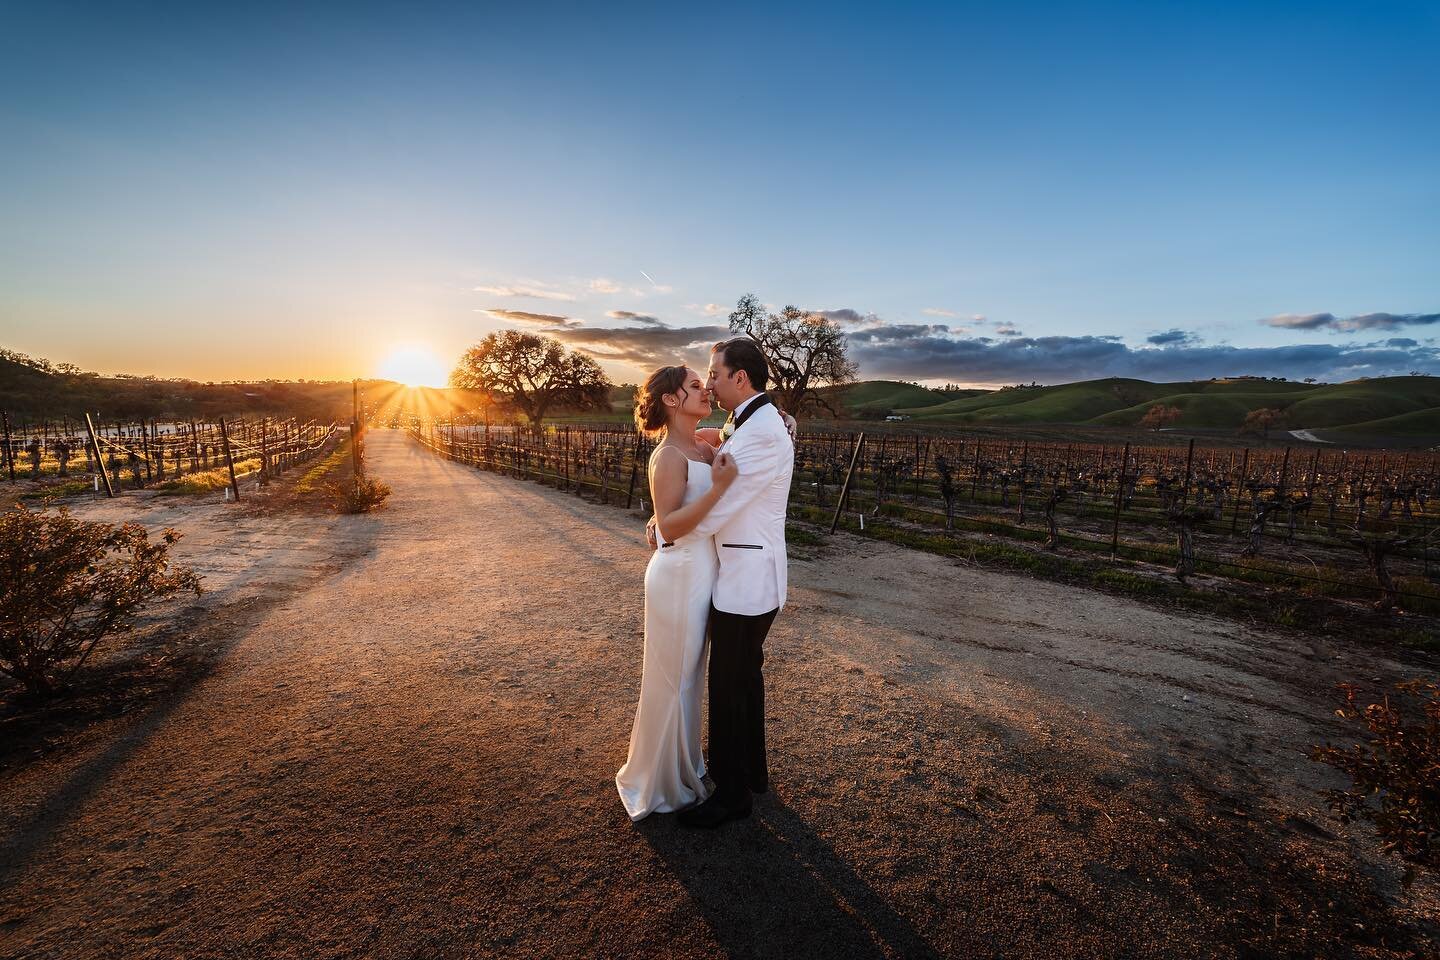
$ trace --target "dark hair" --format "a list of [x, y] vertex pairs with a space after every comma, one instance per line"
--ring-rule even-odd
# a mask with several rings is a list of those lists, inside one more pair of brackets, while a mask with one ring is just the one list
[[634, 419], [638, 429], [647, 434], [657, 433], [667, 425], [668, 417], [662, 399], [664, 395], [683, 391], [688, 367], [680, 365], [659, 368], [651, 374], [637, 392], [635, 400]]
[[743, 370], [747, 373], [751, 387], [757, 391], [765, 392], [768, 382], [768, 364], [759, 344], [752, 338], [742, 336], [719, 342], [712, 349], [712, 353], [720, 353], [724, 365], [732, 371]]

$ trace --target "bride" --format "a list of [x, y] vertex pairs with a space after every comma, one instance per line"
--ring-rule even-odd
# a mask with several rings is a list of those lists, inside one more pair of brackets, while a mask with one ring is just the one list
[[705, 764], [700, 744], [707, 619], [718, 566], [712, 538], [689, 536], [739, 474], [732, 457], [715, 451], [696, 431], [698, 423], [711, 413], [711, 400], [701, 373], [682, 365], [656, 369], [636, 395], [635, 420], [641, 431], [664, 434], [649, 461], [649, 475], [659, 546], [653, 553], [645, 574], [644, 645], [641, 691], [629, 743], [628, 760], [615, 776], [618, 793], [633, 822], [656, 812], [674, 812], [706, 799]]

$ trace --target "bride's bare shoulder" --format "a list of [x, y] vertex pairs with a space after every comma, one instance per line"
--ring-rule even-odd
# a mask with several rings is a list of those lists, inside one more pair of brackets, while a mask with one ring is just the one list
[[663, 443], [658, 445], [651, 453], [649, 461], [652, 470], [663, 465], [672, 463], [679, 467], [683, 467], [686, 456], [682, 451], [672, 444]]

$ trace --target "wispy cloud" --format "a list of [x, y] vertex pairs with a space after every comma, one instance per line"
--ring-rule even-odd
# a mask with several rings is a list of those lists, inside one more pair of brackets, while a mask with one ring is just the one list
[[862, 328], [883, 323], [880, 318], [873, 313], [862, 313], [852, 308], [838, 308], [834, 309], [817, 311], [818, 314], [836, 323], [844, 328]]
[[581, 326], [583, 321], [579, 319], [564, 316], [511, 310], [499, 308], [486, 308], [481, 312], [495, 319], [506, 322], [551, 327], [573, 328]]
[[606, 315], [611, 319], [631, 321], [664, 330], [668, 326], [656, 317], [625, 310], [610, 310]]
[[1023, 332], [1012, 324], [1008, 323], [1001, 323], [996, 326], [995, 331], [998, 335], [1008, 337], [1018, 337], [1023, 336]]
[[1260, 324], [1277, 328], [1306, 330], [1327, 329], [1338, 332], [1353, 332], [1370, 329], [1390, 330], [1405, 326], [1416, 326], [1440, 323], [1440, 313], [1418, 314], [1420, 313], [1396, 314], [1381, 312], [1340, 317], [1328, 312], [1305, 314], [1281, 314], [1261, 319]]
[[945, 318], [957, 319], [961, 316], [957, 312], [937, 307], [926, 307], [921, 310], [921, 313], [926, 315]]
[[548, 289], [541, 285], [482, 285], [474, 287], [474, 291], [503, 297], [543, 299], [548, 300], [571, 302], [576, 300], [575, 296], [566, 292], [553, 289]]
[[1148, 336], [1145, 342], [1158, 346], [1166, 347], [1180, 345], [1191, 345], [1201, 342], [1201, 338], [1190, 332], [1176, 328]]
[[588, 288], [593, 292], [605, 294], [611, 294], [621, 291], [621, 286], [613, 280], [601, 277], [589, 280], [587, 284]]
[[728, 328], [719, 326], [684, 328], [642, 326], [638, 327], [608, 328], [579, 327], [546, 332], [569, 345], [590, 354], [597, 359], [628, 364], [644, 370], [667, 365], [686, 363], [697, 368], [706, 361], [711, 347], [729, 334]]

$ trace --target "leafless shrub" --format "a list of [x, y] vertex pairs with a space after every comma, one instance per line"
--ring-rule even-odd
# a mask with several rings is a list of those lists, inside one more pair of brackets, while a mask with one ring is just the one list
[[114, 524], [76, 519], [63, 508], [56, 512], [34, 511], [19, 506], [0, 516], [0, 673], [17, 680], [32, 695], [45, 696], [74, 674], [104, 639], [124, 633], [147, 602], [180, 591], [200, 592], [198, 575], [186, 568], [171, 569], [169, 551], [181, 535], [167, 528], [158, 543], [151, 543], [145, 528], [136, 523]]
[[1346, 749], [1332, 746], [1313, 746], [1310, 758], [1345, 772], [1353, 782], [1347, 789], [1326, 792], [1331, 806], [1344, 822], [1360, 819], [1374, 823], [1385, 850], [1406, 863], [1405, 884], [1412, 882], [1420, 868], [1433, 871], [1440, 866], [1440, 731], [1440, 687], [1435, 682], [1415, 679], [1397, 684], [1395, 700], [1388, 694], [1379, 702], [1360, 708], [1356, 685], [1342, 683], [1346, 703], [1335, 713], [1346, 720], [1363, 723], [1371, 737]]
[[332, 500], [340, 512], [350, 514], [368, 513], [382, 505], [390, 495], [392, 491], [388, 484], [365, 475], [360, 474], [347, 481], [331, 482], [328, 487]]

